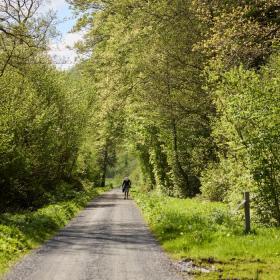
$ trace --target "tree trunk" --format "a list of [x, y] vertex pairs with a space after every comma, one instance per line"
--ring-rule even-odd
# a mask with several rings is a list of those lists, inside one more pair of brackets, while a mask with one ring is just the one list
[[276, 217], [275, 217], [277, 221], [278, 225], [280, 225], [280, 214], [279, 199], [277, 189], [275, 177], [274, 163], [272, 161], [270, 168], [270, 177], [271, 189], [273, 197], [274, 202], [275, 212]]
[[184, 183], [186, 184], [186, 190], [188, 195], [191, 195], [191, 191], [190, 187], [189, 178], [188, 174], [185, 172], [180, 162], [179, 157], [178, 148], [177, 129], [176, 121], [174, 118], [172, 121], [172, 129], [173, 145], [173, 149], [175, 161], [175, 165], [177, 170], [179, 171], [179, 175], [184, 179]]
[[104, 148], [104, 153], [103, 164], [102, 169], [101, 182], [100, 186], [103, 187], [105, 187], [106, 181], [106, 177], [108, 162], [108, 145], [106, 144]]

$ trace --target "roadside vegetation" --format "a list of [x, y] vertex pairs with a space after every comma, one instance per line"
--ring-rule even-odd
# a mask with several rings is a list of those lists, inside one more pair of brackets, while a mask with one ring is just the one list
[[192, 271], [196, 279], [253, 279], [275, 280], [279, 279], [280, 261], [279, 263], [280, 251], [280, 229], [272, 228], [266, 228], [258, 224], [254, 224], [251, 234], [244, 234], [242, 215], [233, 215], [225, 204], [198, 199], [188, 199], [172, 198], [154, 193], [145, 193], [137, 191], [133, 191], [133, 196], [140, 207], [145, 218], [150, 226], [152, 231], [160, 242], [165, 250], [176, 260], [192, 261], [199, 267], [209, 268], [211, 272], [203, 273]]
[[[280, 222], [280, 29], [279, 0], [230, 1], [226, 0], [155, 0], [66, 0], [78, 17], [73, 31], [82, 31], [84, 39], [75, 46], [81, 57], [80, 62], [67, 71], [59, 71], [48, 54], [49, 41], [55, 36], [55, 14], [49, 12], [43, 15], [37, 11], [44, 0], [11, 0], [0, 6], [0, 211], [2, 232], [14, 232], [5, 228], [9, 220], [5, 217], [25, 217], [18, 213], [30, 213], [30, 219], [37, 219], [36, 213], [48, 205], [66, 200], [74, 192], [83, 194], [84, 188], [80, 182], [89, 181], [91, 188], [104, 187], [109, 176], [109, 182], [120, 184], [122, 176], [129, 175], [144, 193], [157, 192], [172, 206], [158, 204], [155, 196], [152, 204], [159, 205], [176, 218], [163, 218], [164, 223], [171, 229], [166, 240], [158, 234], [164, 245], [178, 257], [203, 258], [198, 252], [216, 258], [244, 268], [238, 272], [254, 273], [260, 263], [241, 263], [241, 250], [235, 241], [240, 240], [246, 260], [262, 260], [267, 252], [266, 262], [271, 255], [271, 274], [277, 265], [276, 251], [277, 245], [276, 238]], [[227, 214], [226, 209], [237, 205], [243, 191], [249, 191], [252, 198], [253, 219], [256, 227], [251, 235], [243, 236], [240, 223]], [[187, 247], [193, 235], [188, 235], [185, 226], [192, 217], [185, 213], [178, 217], [176, 213], [189, 206], [195, 217], [192, 221], [197, 231], [190, 230], [202, 243], [205, 250], [194, 240], [195, 247]], [[211, 217], [205, 213], [213, 208], [218, 209], [212, 216], [222, 220], [211, 223]], [[139, 197], [149, 214], [155, 210]], [[252, 243], [266, 249], [262, 255], [255, 246], [247, 247]], [[9, 246], [2, 249], [3, 254], [10, 255]], [[180, 224], [183, 230], [176, 232]], [[173, 222], [176, 233], [172, 234]], [[19, 233], [18, 240], [24, 240]]]
[[61, 228], [65, 226], [91, 199], [110, 189], [109, 187], [103, 188], [92, 188], [86, 185], [84, 191], [71, 191], [72, 186], [68, 185], [64, 185], [63, 188], [66, 193], [57, 195], [54, 199], [58, 201], [55, 201], [51, 204], [32, 212], [28, 211], [24, 211], [16, 213], [6, 213], [0, 215], [1, 222], [0, 227], [0, 276], [16, 261], [32, 249], [37, 247], [50, 238]]

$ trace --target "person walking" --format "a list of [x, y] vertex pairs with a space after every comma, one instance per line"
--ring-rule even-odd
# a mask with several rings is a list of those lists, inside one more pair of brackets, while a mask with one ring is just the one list
[[131, 180], [127, 177], [125, 177], [123, 182], [122, 185], [122, 190], [124, 193], [124, 199], [128, 199], [129, 191], [129, 190], [131, 187]]

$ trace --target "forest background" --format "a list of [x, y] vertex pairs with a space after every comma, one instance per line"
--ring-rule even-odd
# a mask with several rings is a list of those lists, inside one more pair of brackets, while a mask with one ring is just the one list
[[132, 181], [146, 191], [153, 190], [162, 194], [181, 198], [198, 196], [213, 201], [221, 201], [230, 205], [236, 205], [243, 191], [250, 191], [253, 197], [253, 216], [256, 222], [269, 226], [280, 226], [280, 105], [280, 58], [279, 49], [280, 7], [277, 0], [255, 1], [198, 0], [152, 1], [128, 0], [108, 1], [68, 0], [77, 17], [77, 22], [74, 30], [84, 32], [84, 40], [76, 44], [76, 48], [82, 55], [83, 59], [67, 72], [57, 70], [47, 53], [49, 39], [55, 35], [54, 16], [51, 12], [41, 16], [37, 12], [40, 4], [38, 0], [10, 1], [3, 0], [0, 6], [0, 111], [0, 212], [9, 212], [36, 209], [84, 189], [84, 181], [94, 187], [99, 186], [104, 187], [108, 178], [116, 178], [120, 181], [125, 174], [132, 176]]

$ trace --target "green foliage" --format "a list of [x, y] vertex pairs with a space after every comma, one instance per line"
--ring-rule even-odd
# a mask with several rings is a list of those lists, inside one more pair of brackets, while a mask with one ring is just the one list
[[84, 131], [81, 127], [87, 125], [87, 98], [77, 85], [68, 90], [69, 83], [67, 75], [59, 72], [44, 64], [36, 65], [26, 68], [25, 77], [9, 68], [0, 79], [1, 89], [1, 108], [0, 127], [1, 131], [0, 140], [1, 146], [0, 150], [1, 158], [0, 168], [1, 180], [1, 211], [14, 205], [20, 208], [36, 207], [42, 205], [40, 200], [44, 193], [54, 191], [55, 187], [61, 180], [70, 178], [73, 171]]
[[230, 203], [233, 208], [239, 203], [237, 202], [240, 201], [241, 195], [244, 191], [249, 191], [252, 193], [256, 193], [256, 184], [249, 170], [242, 164], [234, 158], [227, 157], [229, 158], [221, 158], [219, 163], [214, 163], [205, 170], [202, 174], [202, 184], [201, 191], [203, 197], [212, 201], [220, 201]]
[[22, 1], [20, 0], [15, 3], [11, 1], [3, 2], [0, 8], [0, 77], [2, 77], [6, 70], [11, 67], [23, 73], [25, 72], [25, 67], [30, 64], [38, 63], [42, 63], [42, 60], [46, 60], [45, 56], [41, 53], [46, 50], [49, 37], [54, 34], [53, 22], [55, 15], [51, 12], [44, 15], [37, 13], [43, 1], [37, 0], [28, 0]]
[[198, 13], [199, 18], [211, 28], [204, 34], [204, 38], [196, 44], [195, 49], [207, 54], [207, 69], [208, 81], [205, 88], [212, 93], [213, 100], [217, 113], [212, 120], [212, 136], [217, 146], [217, 159], [203, 171], [202, 184], [202, 191], [204, 196], [212, 200], [221, 200], [233, 203], [237, 202], [238, 193], [249, 189], [253, 194], [255, 207], [261, 221], [268, 224], [279, 224], [280, 219], [279, 202], [279, 113], [279, 55], [279, 18], [278, 4], [276, 0], [266, 1], [216, 1], [210, 4], [206, 1], [193, 1], [193, 7]]
[[193, 0], [193, 8], [197, 13], [202, 22], [208, 26], [201, 41], [195, 47], [207, 55], [214, 63], [217, 59], [223, 61], [223, 67], [227, 70], [234, 66], [243, 64], [247, 68], [257, 68], [266, 63], [270, 56], [274, 51], [275, 45], [279, 44], [279, 4], [278, 0], [267, 0], [237, 1], [219, 0], [211, 2], [204, 0]]
[[[280, 123], [279, 105], [280, 99], [279, 91], [280, 87], [280, 58], [278, 54], [271, 57], [270, 63], [258, 72], [251, 70], [246, 70], [242, 67], [236, 68], [227, 72], [222, 76], [222, 80], [218, 84], [215, 93], [216, 106], [220, 117], [215, 120], [214, 130], [213, 134], [217, 142], [226, 152], [227, 158], [225, 159], [221, 153], [221, 159], [216, 168], [205, 172], [203, 191], [210, 199], [214, 189], [223, 192], [236, 192], [236, 190], [252, 190], [256, 195], [255, 201], [258, 206], [257, 209], [263, 222], [270, 223], [280, 223], [280, 210], [279, 198], [280, 188], [279, 173], [280, 167], [279, 163]], [[214, 178], [218, 178], [219, 184]], [[229, 199], [225, 195], [223, 199]]]
[[94, 77], [94, 88], [98, 94], [95, 107], [98, 113], [93, 122], [98, 129], [93, 153], [95, 181], [104, 185], [106, 171], [116, 163], [116, 152], [121, 141], [133, 146], [141, 168], [145, 189], [153, 189], [171, 196], [184, 197], [192, 197], [201, 192], [204, 197], [236, 205], [243, 191], [249, 190], [255, 198], [253, 205], [259, 213], [260, 220], [272, 224], [280, 221], [279, 198], [279, 100], [279, 54], [279, 21], [277, 15], [279, 8], [276, 0], [262, 1], [233, 1], [219, 0], [212, 2], [202, 0], [164, 1], [95, 1], [71, 0], [71, 4], [81, 16], [77, 23], [76, 30], [87, 29], [86, 39], [77, 46], [80, 51], [91, 55], [81, 66], [86, 75]]
[[95, 93], [89, 76], [84, 75], [82, 69], [78, 67], [67, 72], [57, 71], [45, 51], [50, 37], [55, 34], [53, 27], [54, 14], [50, 12], [42, 15], [37, 11], [43, 1], [34, 0], [30, 1], [18, 1], [16, 5], [10, 1], [0, 7], [1, 20], [0, 27], [0, 157], [0, 212], [37, 208], [54, 201], [71, 197], [74, 191], [83, 190], [78, 179], [92, 179], [93, 160], [88, 160], [90, 151], [84, 151], [91, 139], [89, 127], [93, 124]]
[[[255, 197], [254, 204], [261, 221], [270, 224], [280, 223], [279, 188], [279, 21], [277, 14], [279, 9], [277, 0], [261, 1], [235, 1], [219, 0], [215, 1], [193, 0], [160, 1], [120, 0], [116, 1], [68, 0], [79, 16], [75, 30], [87, 30], [83, 42], [77, 43], [77, 49], [88, 56], [69, 72], [56, 71], [44, 51], [51, 32], [52, 15], [48, 20], [40, 16], [35, 20], [37, 7], [41, 2], [36, 0], [30, 14], [22, 13], [28, 7], [7, 5], [0, 8], [3, 19], [0, 28], [0, 192], [0, 211], [37, 208], [60, 197], [70, 197], [76, 191], [83, 188], [77, 183], [80, 179], [89, 180], [93, 186], [105, 186], [107, 177], [111, 178], [118, 173], [119, 179], [126, 173], [134, 172], [133, 176], [148, 190], [152, 189], [175, 197], [193, 197], [200, 193], [208, 199], [222, 201], [235, 205], [244, 190], [250, 190]], [[131, 169], [115, 165], [122, 163], [124, 153], [129, 150], [131, 161], [136, 165]], [[11, 12], [28, 18], [16, 17], [9, 20]]]
[[191, 260], [197, 265], [211, 268], [215, 267], [215, 271], [204, 274], [196, 273], [196, 279], [216, 279], [220, 278], [241, 279], [252, 279], [251, 277], [259, 271], [261, 279], [277, 279], [279, 271], [279, 229], [268, 229], [255, 227], [252, 233], [248, 235], [243, 234], [243, 223], [238, 216], [232, 216], [225, 205], [221, 203], [208, 202], [197, 199], [180, 199], [157, 195], [154, 193], [142, 193], [138, 191], [133, 191], [133, 196], [140, 207], [153, 232], [159, 240], [165, 250], [175, 258]]
[[[193, 50], [193, 46], [200, 38], [202, 31], [199, 21], [195, 14], [190, 8], [191, 1], [187, 0], [171, 2], [162, 1], [158, 2], [146, 2], [135, 0], [130, 2], [122, 1], [71, 1], [74, 7], [84, 13], [77, 25], [78, 30], [86, 26], [89, 31], [86, 36], [86, 41], [79, 45], [81, 51], [91, 52], [92, 56], [86, 63], [87, 73], [93, 73], [101, 106], [99, 107], [103, 116], [103, 124], [112, 119], [112, 114], [122, 116], [125, 122], [122, 128], [122, 136], [132, 142], [139, 156], [143, 172], [151, 188], [157, 188], [161, 191], [173, 195], [181, 195], [194, 196], [199, 190], [199, 176], [205, 164], [211, 156], [211, 146], [208, 116], [211, 112], [211, 106], [208, 101], [209, 96], [202, 88], [203, 79], [202, 72], [203, 55]], [[92, 5], [101, 5], [102, 9], [96, 11], [92, 9]], [[112, 135], [118, 140], [113, 129]]]

